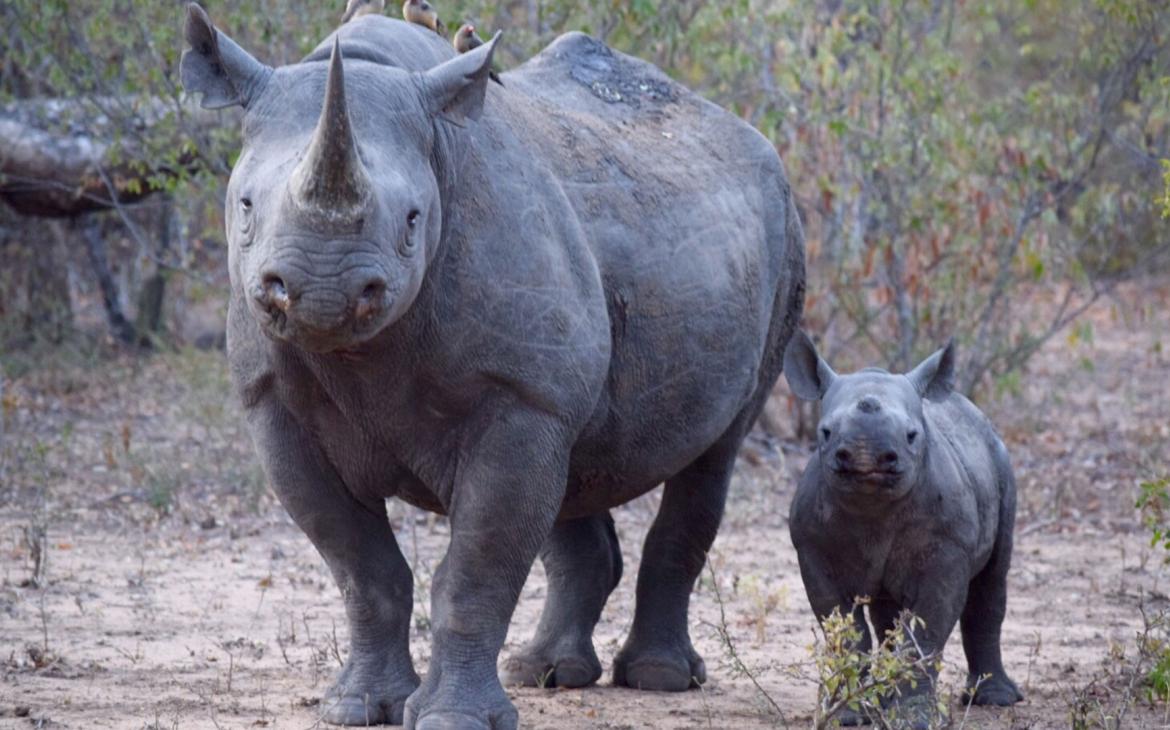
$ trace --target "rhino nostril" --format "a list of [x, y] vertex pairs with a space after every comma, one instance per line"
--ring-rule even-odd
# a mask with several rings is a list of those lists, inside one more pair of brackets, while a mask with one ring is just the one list
[[270, 273], [264, 276], [261, 283], [262, 291], [261, 301], [266, 307], [287, 311], [290, 304], [290, 300], [285, 283], [282, 278], [275, 274]]
[[385, 290], [385, 284], [380, 281], [369, 283], [366, 287], [365, 287], [361, 295], [363, 299], [380, 299]]
[[836, 460], [839, 465], [849, 465], [852, 461], [852, 454], [847, 448], [839, 448], [834, 455]]
[[885, 467], [891, 467], [897, 464], [899, 460], [898, 452], [890, 450], [882, 453], [879, 458], [879, 463]]
[[357, 301], [355, 309], [355, 315], [358, 320], [364, 320], [374, 317], [381, 309], [385, 298], [386, 286], [384, 280], [378, 279], [370, 282], [365, 286]]

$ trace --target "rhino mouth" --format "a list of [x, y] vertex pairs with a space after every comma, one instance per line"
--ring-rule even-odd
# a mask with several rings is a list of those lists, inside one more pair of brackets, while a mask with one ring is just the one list
[[346, 358], [358, 357], [367, 350], [367, 343], [384, 329], [389, 323], [389, 312], [383, 312], [376, 316], [368, 318], [359, 318], [348, 314], [338, 317], [335, 322], [307, 322], [298, 317], [289, 316], [286, 312], [260, 306], [253, 306], [253, 313], [261, 329], [272, 339], [286, 343], [315, 354], [335, 353]]
[[869, 468], [859, 467], [844, 467], [836, 466], [832, 469], [837, 473], [846, 476], [854, 476], [860, 478], [872, 477], [876, 478], [895, 477], [903, 475], [905, 470], [897, 467], [893, 468], [873, 467]]
[[907, 471], [902, 468], [884, 468], [880, 467], [866, 468], [833, 466], [831, 470], [839, 481], [844, 484], [864, 489], [881, 491], [894, 489], [900, 485]]

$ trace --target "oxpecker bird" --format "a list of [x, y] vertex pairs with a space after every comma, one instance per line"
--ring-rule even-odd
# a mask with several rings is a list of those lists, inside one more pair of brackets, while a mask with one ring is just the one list
[[[461, 26], [455, 35], [453, 41], [453, 45], [456, 51], [461, 54], [465, 53], [481, 46], [484, 42], [482, 38], [477, 34], [474, 25], [468, 23]], [[496, 71], [492, 69], [489, 74], [491, 79], [502, 86], [504, 86]]]
[[434, 7], [426, 0], [405, 0], [402, 10], [404, 19], [409, 22], [425, 26], [445, 38], [447, 35], [446, 28]]
[[385, 7], [385, 0], [348, 0], [346, 8], [341, 21], [343, 24], [362, 16], [372, 14], [383, 14]]

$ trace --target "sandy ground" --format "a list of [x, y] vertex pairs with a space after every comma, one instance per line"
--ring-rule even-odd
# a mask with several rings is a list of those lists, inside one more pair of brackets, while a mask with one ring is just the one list
[[[148, 361], [43, 367], [12, 379], [4, 400], [5, 460], [0, 463], [0, 727], [191, 728], [305, 728], [318, 725], [318, 699], [347, 649], [342, 605], [323, 563], [259, 481], [217, 354], [186, 353]], [[1031, 367], [1023, 388], [989, 407], [1016, 459], [1022, 502], [1004, 639], [1007, 666], [1029, 699], [1010, 710], [951, 710], [955, 726], [1002, 728], [1068, 727], [1078, 705], [1093, 718], [1129, 703], [1123, 727], [1164, 727], [1166, 707], [1120, 702], [1143, 615], [1167, 607], [1167, 572], [1132, 509], [1138, 480], [1170, 464], [1170, 357], [1162, 349], [1170, 321], [1165, 290], [1099, 306], [1092, 312], [1093, 336], [1054, 341]], [[806, 458], [799, 442], [754, 435], [736, 475], [726, 521], [692, 600], [691, 635], [708, 665], [709, 682], [702, 690], [678, 694], [644, 693], [608, 686], [611, 661], [629, 629], [641, 542], [659, 499], [655, 493], [615, 511], [625, 555], [625, 576], [606, 607], [594, 641], [607, 673], [599, 686], [583, 690], [511, 690], [525, 728], [750, 728], [810, 726], [816, 695], [809, 652], [815, 636], [785, 519], [795, 479]], [[447, 523], [393, 502], [390, 519], [417, 577], [412, 652], [421, 671], [429, 654], [426, 590], [447, 542]], [[539, 565], [524, 589], [504, 652], [521, 645], [536, 623], [546, 588]], [[36, 560], [27, 535], [46, 523], [45, 588], [29, 584]], [[947, 651], [944, 682], [955, 687], [965, 670], [957, 634]], [[718, 628], [725, 623], [734, 650], [759, 683], [737, 670]], [[773, 411], [783, 422], [785, 397], [780, 391]]]

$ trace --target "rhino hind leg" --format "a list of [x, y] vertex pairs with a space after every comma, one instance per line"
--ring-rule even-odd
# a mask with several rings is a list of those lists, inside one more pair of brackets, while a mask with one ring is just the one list
[[592, 634], [606, 600], [622, 576], [622, 559], [612, 517], [607, 513], [557, 523], [542, 548], [541, 557], [548, 580], [548, 594], [538, 627], [532, 640], [503, 662], [500, 671], [501, 682], [506, 686], [581, 687], [595, 683], [603, 673], [593, 645]]
[[[961, 618], [961, 629], [963, 645], [968, 664], [968, 679], [963, 701], [978, 705], [1007, 706], [1023, 700], [1023, 695], [1003, 667], [1001, 649], [1001, 627], [1006, 614], [1007, 588], [1007, 576], [1012, 550], [1012, 533], [1014, 525], [1014, 502], [1010, 502], [1002, 510], [996, 545], [987, 566], [970, 582], [966, 601]], [[1014, 488], [1008, 492], [1014, 496]]]
[[708, 551], [717, 533], [737, 452], [750, 421], [745, 417], [739, 419], [719, 441], [688, 467], [667, 481], [659, 511], [646, 539], [637, 585], [635, 617], [631, 631], [614, 664], [614, 684], [652, 691], [683, 691], [706, 682], [705, 663], [695, 650], [688, 633], [687, 620], [690, 593], [705, 564]]

